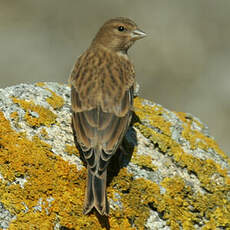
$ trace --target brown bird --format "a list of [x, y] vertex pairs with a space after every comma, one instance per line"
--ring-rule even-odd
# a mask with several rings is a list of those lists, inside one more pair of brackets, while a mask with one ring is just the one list
[[127, 54], [128, 49], [132, 46], [135, 41], [145, 36], [145, 33], [139, 29], [133, 21], [127, 18], [116, 18], [107, 21], [100, 29], [93, 40], [90, 46], [79, 58], [76, 63], [70, 76], [71, 92], [72, 114], [72, 125], [77, 144], [80, 148], [87, 163], [88, 175], [87, 189], [85, 195], [84, 214], [89, 213], [93, 207], [102, 215], [108, 215], [109, 209], [106, 192], [106, 187], [107, 167], [111, 158], [115, 153], [125, 134], [130, 123], [132, 114], [133, 96], [133, 92], [135, 84], [135, 74], [133, 66], [129, 60]]

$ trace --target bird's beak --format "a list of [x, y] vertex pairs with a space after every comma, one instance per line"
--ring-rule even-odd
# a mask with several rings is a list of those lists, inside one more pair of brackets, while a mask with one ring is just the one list
[[146, 36], [146, 33], [139, 29], [134, 30], [131, 34], [131, 37], [136, 40], [140, 39]]

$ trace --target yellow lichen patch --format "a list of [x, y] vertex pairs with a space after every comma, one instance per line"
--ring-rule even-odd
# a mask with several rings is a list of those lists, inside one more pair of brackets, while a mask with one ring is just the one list
[[46, 85], [45, 82], [38, 82], [34, 84], [39, 87], [44, 87]]
[[161, 130], [159, 131], [163, 133], [166, 135], [171, 136], [171, 130], [170, 132], [171, 123], [165, 120], [163, 116], [162, 115], [163, 113], [167, 113], [168, 112], [164, 110], [163, 107], [156, 105], [153, 106], [143, 105], [143, 102], [144, 100], [138, 97], [134, 99], [134, 110], [137, 116], [141, 118], [141, 120], [145, 120], [148, 121], [149, 125], [154, 126], [155, 128]]
[[137, 122], [133, 125], [137, 128], [138, 128], [143, 135], [150, 140], [155, 144], [157, 144], [162, 152], [166, 152], [169, 147], [172, 146], [173, 142], [173, 140], [167, 135], [159, 133], [152, 129], [147, 127], [146, 126], [141, 124]]
[[56, 117], [57, 117], [53, 112], [48, 109], [44, 108], [44, 107], [39, 105], [35, 105], [34, 102], [30, 101], [29, 102], [24, 100], [15, 98], [13, 96], [12, 100], [15, 104], [19, 104], [21, 108], [23, 108], [25, 111], [24, 119], [29, 126], [34, 127], [38, 127], [42, 125], [48, 126], [49, 127], [56, 122]]
[[207, 151], [207, 150], [211, 148], [220, 155], [223, 159], [228, 160], [228, 161], [230, 165], [230, 161], [227, 155], [221, 150], [216, 142], [211, 138], [206, 136], [202, 133], [197, 130], [193, 130], [192, 127], [192, 122], [194, 122], [203, 129], [203, 125], [201, 124], [196, 120], [192, 119], [192, 117], [189, 117], [187, 120], [186, 113], [179, 112], [175, 114], [184, 122], [183, 127], [182, 137], [189, 141], [191, 149], [194, 149], [192, 150], [199, 148]]
[[181, 178], [177, 177], [174, 178], [165, 178], [161, 183], [161, 184], [166, 190], [166, 191], [162, 196], [162, 198], [159, 203], [156, 203], [157, 210], [164, 213], [164, 218], [167, 219], [167, 223], [171, 226], [171, 229], [179, 229], [181, 224], [184, 230], [185, 229], [194, 229], [193, 222], [197, 219], [196, 214], [191, 211], [189, 207], [190, 203], [189, 202], [189, 195], [191, 194], [191, 190], [189, 186], [185, 186], [184, 182]]
[[49, 139], [49, 136], [45, 128], [42, 128], [40, 132], [42, 137], [45, 139]]
[[157, 170], [157, 168], [152, 162], [152, 158], [148, 155], [144, 155], [144, 153], [142, 154], [137, 154], [136, 150], [135, 149], [132, 155], [131, 162], [137, 165], [142, 168], [149, 169], [153, 171]]
[[123, 226], [124, 222], [126, 222], [127, 228], [123, 229], [143, 229], [144, 225], [149, 217], [150, 212], [148, 204], [156, 200], [160, 192], [159, 186], [152, 182], [148, 181], [144, 179], [138, 179], [134, 180], [131, 174], [127, 172], [127, 170], [123, 168], [119, 173], [112, 181], [108, 189], [108, 194], [114, 194], [113, 199], [116, 201], [115, 197], [114, 199], [115, 194], [119, 194], [121, 198], [120, 199], [122, 206], [122, 208], [117, 207], [116, 210], [111, 209], [110, 214], [113, 218], [112, 220], [116, 219], [116, 221], [119, 226]]
[[55, 109], [60, 109], [64, 104], [64, 99], [60, 96], [58, 95], [54, 92], [48, 88], [44, 88], [51, 92], [52, 96], [47, 98], [46, 99], [47, 102]]
[[18, 112], [14, 111], [16, 112], [12, 112], [10, 115], [11, 118], [15, 125], [15, 127], [20, 128], [21, 128], [21, 127], [18, 122], [19, 122], [19, 116]]
[[12, 112], [10, 115], [11, 119], [16, 120], [14, 121], [18, 122], [19, 118], [18, 112]]
[[74, 155], [80, 157], [80, 154], [78, 150], [75, 146], [66, 144], [65, 148], [65, 152], [69, 155]]
[[198, 120], [193, 118], [192, 116], [187, 114], [188, 113], [180, 112], [174, 112], [178, 117], [182, 121], [185, 123], [187, 123], [189, 121], [195, 122], [200, 128], [204, 128], [204, 125], [199, 122]]
[[[230, 218], [230, 202], [228, 202], [226, 209], [225, 207], [221, 207], [220, 209], [220, 207], [216, 208], [216, 209], [210, 216], [210, 221], [213, 221], [215, 223], [224, 223], [220, 225], [221, 227], [221, 225], [225, 226], [229, 226], [230, 229], [230, 220], [229, 222]], [[227, 200], [226, 201], [227, 203]]]
[[60, 96], [55, 93], [55, 92], [50, 89], [46, 87], [45, 88], [46, 84], [43, 82], [37, 82], [35, 85], [39, 87], [41, 87], [47, 90], [52, 94], [51, 97], [46, 98], [46, 100], [54, 109], [58, 109], [62, 107], [64, 104], [64, 99]]

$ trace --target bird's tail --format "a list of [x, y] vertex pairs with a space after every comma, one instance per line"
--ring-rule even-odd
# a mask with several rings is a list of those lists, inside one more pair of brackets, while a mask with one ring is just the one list
[[108, 215], [109, 211], [109, 207], [107, 199], [106, 188], [106, 184], [107, 170], [106, 170], [99, 176], [95, 174], [94, 175], [88, 167], [88, 179], [86, 191], [85, 195], [84, 214], [87, 214], [95, 207], [98, 212], [102, 215]]

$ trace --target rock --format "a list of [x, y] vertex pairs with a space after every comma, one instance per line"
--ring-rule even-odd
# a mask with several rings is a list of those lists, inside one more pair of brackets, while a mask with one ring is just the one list
[[138, 97], [135, 98], [135, 115], [123, 143], [126, 154], [118, 152], [111, 165], [108, 177], [108, 185], [107, 189], [110, 206], [110, 218], [103, 218], [94, 213], [87, 216], [82, 215], [86, 174], [86, 170], [75, 147], [70, 123], [70, 90], [68, 86], [55, 83], [39, 83], [32, 85], [23, 84], [0, 90], [0, 228], [5, 229], [100, 229], [104, 228], [113, 229], [230, 229], [230, 160], [209, 134], [207, 126], [198, 119], [190, 114], [179, 112], [170, 111], [155, 103]]

